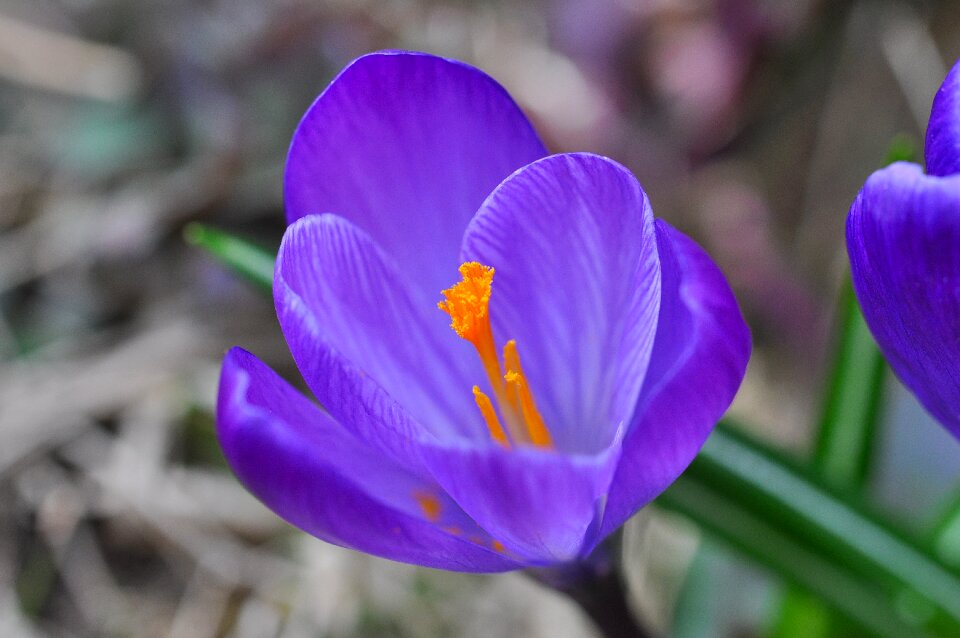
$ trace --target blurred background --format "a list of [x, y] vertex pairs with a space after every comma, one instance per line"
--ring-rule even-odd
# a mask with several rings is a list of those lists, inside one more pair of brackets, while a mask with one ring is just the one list
[[[285, 525], [241, 489], [223, 463], [213, 435], [212, 410], [221, 356], [229, 346], [242, 343], [293, 382], [298, 380], [267, 296], [183, 240], [184, 225], [197, 220], [240, 235], [274, 251], [284, 230], [281, 183], [285, 150], [300, 115], [336, 72], [357, 55], [383, 48], [410, 48], [460, 58], [481, 67], [508, 87], [554, 152], [585, 150], [608, 155], [631, 168], [646, 188], [657, 213], [705, 245], [731, 280], [754, 334], [755, 353], [733, 413], [754, 432], [801, 459], [807, 455], [828, 353], [832, 312], [845, 266], [843, 233], [846, 210], [866, 176], [882, 164], [894, 136], [920, 149], [933, 94], [960, 51], [960, 3], [952, 1], [812, 0], [385, 0], [0, 0], [0, 636], [452, 636], [593, 636], [593, 628], [573, 605], [517, 574], [487, 577], [441, 573], [375, 559], [322, 544]], [[783, 585], [674, 518], [649, 508], [628, 525], [623, 544], [636, 607], [664, 636], [767, 636]], [[870, 488], [880, 506], [911, 526], [960, 478], [959, 449], [894, 382], [890, 382], [880, 448], [882, 469]]]

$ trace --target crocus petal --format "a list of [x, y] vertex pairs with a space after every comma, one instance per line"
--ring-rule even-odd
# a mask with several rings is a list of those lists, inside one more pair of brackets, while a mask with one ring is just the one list
[[[236, 347], [227, 354], [222, 370], [217, 413], [219, 442], [235, 474], [253, 494], [288, 522], [328, 542], [399, 561], [459, 571], [502, 571], [521, 567], [515, 561], [492, 549], [492, 539], [471, 527], [470, 533], [478, 542], [470, 542], [459, 529], [445, 532], [439, 525], [472, 523], [436, 486], [410, 474], [365, 446], [252, 355]], [[426, 498], [430, 504], [426, 509], [420, 502]]]
[[925, 151], [927, 170], [930, 175], [943, 176], [960, 173], [960, 61], [958, 61], [947, 76], [934, 99], [926, 136]]
[[530, 164], [506, 180], [487, 199], [464, 234], [463, 258], [495, 267], [490, 311], [496, 337], [515, 340], [539, 408], [560, 449], [592, 453], [609, 445], [619, 427], [626, 425], [640, 390], [655, 335], [660, 294], [660, 277], [652, 212], [646, 196], [632, 173], [610, 159], [588, 154], [555, 155]]
[[483, 72], [463, 63], [420, 53], [382, 52], [363, 56], [344, 69], [307, 112], [295, 134], [288, 157], [285, 178], [285, 200], [289, 222], [309, 214], [334, 213], [353, 221], [394, 257], [428, 300], [448, 285], [456, 271], [459, 242], [469, 219], [496, 185], [515, 170], [547, 153], [527, 119], [502, 87]]
[[707, 254], [689, 238], [659, 219], [656, 227], [662, 274], [662, 296], [657, 333], [650, 365], [633, 420], [624, 440], [622, 456], [611, 487], [600, 535], [601, 539], [618, 527], [638, 509], [650, 501], [678, 477], [693, 459], [732, 400], [743, 378], [751, 350], [750, 335], [732, 292], [723, 275]]
[[[289, 225], [280, 248], [275, 273], [274, 291], [278, 317], [291, 352], [309, 386], [323, 405], [340, 422], [354, 428], [361, 437], [393, 446], [429, 435], [443, 440], [462, 435], [485, 441], [490, 440], [470, 389], [484, 374], [478, 359], [448, 327], [449, 318], [432, 303], [420, 303], [389, 257], [374, 244], [370, 237], [345, 219], [332, 215], [311, 215]], [[370, 416], [378, 414], [391, 423], [402, 441], [390, 440], [391, 432], [380, 427], [382, 423]]]
[[506, 547], [508, 553], [523, 557], [524, 562], [531, 565], [572, 561], [583, 556], [585, 547], [592, 548], [599, 518], [620, 451], [619, 440], [615, 440], [608, 448], [595, 455], [567, 455], [528, 447], [508, 449], [497, 447], [425, 448], [424, 453], [433, 476], [468, 515]]
[[847, 244], [854, 287], [866, 320], [883, 353], [903, 383], [916, 394], [923, 405], [955, 435], [960, 437], [960, 266], [960, 176], [934, 177], [924, 175], [918, 165], [897, 163], [875, 173], [869, 178], [853, 204], [847, 222]]

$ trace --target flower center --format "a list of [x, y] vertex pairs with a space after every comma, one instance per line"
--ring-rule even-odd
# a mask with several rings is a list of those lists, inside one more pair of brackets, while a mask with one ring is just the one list
[[476, 262], [466, 262], [458, 268], [463, 280], [443, 291], [444, 301], [438, 302], [438, 307], [450, 315], [452, 328], [460, 337], [470, 342], [477, 350], [491, 385], [502, 422], [490, 398], [476, 386], [472, 387], [475, 400], [493, 440], [507, 448], [522, 443], [544, 448], [553, 448], [552, 438], [537, 408], [522, 368], [515, 340], [509, 340], [504, 347], [502, 367], [498, 356], [488, 312], [494, 273], [494, 269]]

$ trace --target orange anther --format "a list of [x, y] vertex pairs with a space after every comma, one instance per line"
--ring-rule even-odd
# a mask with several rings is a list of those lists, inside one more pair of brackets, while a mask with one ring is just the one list
[[504, 348], [504, 358], [507, 371], [505, 378], [508, 387], [514, 388], [520, 404], [520, 408], [527, 435], [532, 444], [539, 447], [553, 447], [552, 438], [540, 413], [535, 404], [533, 396], [523, 372], [515, 340], [509, 340]]
[[473, 393], [478, 407], [486, 423], [492, 438], [498, 443], [505, 447], [509, 448], [510, 444], [509, 440], [497, 416], [491, 401], [487, 395], [481, 391], [478, 386], [473, 386]]

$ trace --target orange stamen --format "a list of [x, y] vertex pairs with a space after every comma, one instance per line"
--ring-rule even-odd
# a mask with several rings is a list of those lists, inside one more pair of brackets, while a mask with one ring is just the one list
[[480, 390], [478, 386], [473, 386], [473, 393], [478, 407], [486, 423], [492, 438], [498, 443], [507, 448], [510, 448], [510, 443], [504, 430], [497, 416], [491, 401], [487, 395]]
[[504, 348], [505, 375], [498, 358], [489, 315], [489, 309], [494, 269], [476, 262], [466, 262], [458, 268], [463, 280], [443, 291], [444, 300], [438, 303], [438, 307], [450, 315], [452, 328], [459, 336], [474, 345], [488, 378], [505, 427], [501, 424], [490, 398], [477, 387], [473, 388], [475, 399], [492, 437], [497, 443], [509, 448], [513, 444], [527, 443], [544, 448], [553, 448], [552, 438], [536, 406], [522, 369], [514, 340], [509, 341]]
[[525, 431], [520, 422], [520, 413], [515, 410], [503, 410], [509, 403], [506, 384], [504, 382], [494, 340], [488, 311], [494, 273], [494, 269], [475, 262], [466, 262], [460, 266], [459, 271], [463, 279], [452, 287], [443, 291], [444, 301], [438, 302], [438, 307], [450, 315], [452, 328], [459, 336], [474, 345], [483, 365], [495, 397], [505, 421], [507, 430], [514, 442], [528, 442]]
[[510, 339], [504, 347], [504, 360], [507, 371], [505, 378], [507, 385], [515, 388], [520, 404], [521, 411], [529, 440], [534, 446], [552, 448], [554, 443], [541, 415], [536, 407], [534, 399], [522, 369], [515, 341]]
[[[517, 385], [506, 380], [505, 377], [506, 395], [508, 404], [510, 409], [513, 413], [522, 415], [521, 399]], [[519, 366], [517, 365], [511, 366], [511, 356], [516, 357], [516, 346], [514, 340], [510, 340], [504, 347], [503, 356], [504, 354], [504, 366], [507, 373]]]

